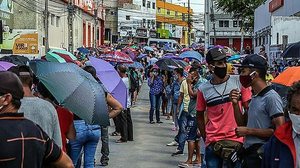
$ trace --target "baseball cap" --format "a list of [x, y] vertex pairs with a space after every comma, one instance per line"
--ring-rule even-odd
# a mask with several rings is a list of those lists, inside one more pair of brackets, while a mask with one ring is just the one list
[[20, 80], [17, 76], [17, 75], [11, 72], [7, 71], [1, 71], [0, 74], [0, 92], [1, 94], [5, 94], [10, 93], [13, 97], [15, 99], [19, 100], [23, 98], [24, 94], [23, 88], [22, 84]]
[[214, 61], [218, 61], [226, 58], [226, 53], [224, 49], [217, 47], [210, 49], [206, 55], [206, 62], [209, 63]]
[[235, 65], [233, 66], [240, 67], [254, 68], [261, 69], [267, 69], [268, 66], [267, 63], [266, 59], [264, 57], [257, 54], [249, 54], [251, 55], [247, 55], [242, 62], [241, 65]]

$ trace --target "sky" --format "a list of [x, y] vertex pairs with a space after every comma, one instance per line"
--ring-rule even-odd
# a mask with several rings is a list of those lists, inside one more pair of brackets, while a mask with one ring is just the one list
[[[192, 10], [193, 8], [194, 13], [204, 13], [204, 0], [190, 0], [191, 6]], [[187, 4], [188, 0], [172, 0], [172, 3], [183, 5], [185, 3], [187, 7]]]

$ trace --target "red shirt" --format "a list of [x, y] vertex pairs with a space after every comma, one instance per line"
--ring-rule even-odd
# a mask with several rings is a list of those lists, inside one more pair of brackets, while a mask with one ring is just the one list
[[72, 123], [73, 123], [73, 113], [71, 113], [68, 109], [58, 106], [56, 106], [56, 109], [58, 116], [61, 132], [62, 141], [63, 147], [63, 151], [66, 152], [66, 146], [67, 140], [66, 136]]

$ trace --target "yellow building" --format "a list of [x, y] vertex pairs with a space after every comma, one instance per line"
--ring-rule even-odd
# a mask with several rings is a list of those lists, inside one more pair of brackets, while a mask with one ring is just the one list
[[[188, 9], [189, 8], [178, 5], [166, 2], [164, 1], [166, 0], [156, 0], [156, 2], [157, 6], [156, 11], [157, 33], [159, 38], [175, 39], [176, 40], [181, 44], [188, 44]], [[193, 12], [190, 8], [190, 15], [191, 17]]]

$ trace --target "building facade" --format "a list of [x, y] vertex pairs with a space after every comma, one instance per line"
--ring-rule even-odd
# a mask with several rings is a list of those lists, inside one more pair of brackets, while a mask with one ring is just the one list
[[255, 52], [259, 52], [260, 48], [263, 46], [269, 58], [269, 64], [274, 60], [280, 59], [280, 56], [282, 52], [289, 44], [294, 43], [300, 41], [300, 36], [297, 29], [300, 25], [300, 1], [296, 0], [268, 0], [260, 6], [255, 10], [254, 27], [254, 38]]
[[156, 37], [156, 19], [155, 15], [156, 11], [156, 0], [119, 0], [118, 3], [117, 21], [118, 33], [119, 37], [118, 42], [125, 43], [130, 43], [134, 42], [138, 43], [143, 42], [147, 42], [148, 38], [152, 37]]
[[[189, 8], [178, 5], [162, 0], [156, 0], [157, 6], [156, 14], [157, 30], [157, 36], [160, 38], [174, 39], [178, 41], [180, 44], [187, 45], [188, 43], [188, 9]], [[192, 19], [193, 12], [191, 8], [190, 13], [191, 21]]]
[[[50, 49], [68, 49], [71, 39], [69, 35], [69, 25], [68, 18], [70, 10], [68, 10], [68, 0], [57, 0], [49, 1], [48, 10], [48, 30], [49, 38], [45, 39], [45, 17], [44, 13], [45, 9], [45, 0], [37, 1], [31, 1], [27, 0], [21, 1], [3, 0], [0, 5], [0, 14], [1, 12], [0, 20], [2, 21], [3, 33], [3, 41], [0, 45], [1, 52], [0, 53], [2, 56], [12, 54], [26, 55], [31, 58], [45, 55], [45, 40], [49, 40], [48, 41]], [[72, 47], [75, 51], [79, 47], [84, 46], [89, 47], [101, 45], [103, 43], [104, 27], [104, 18], [102, 6], [91, 0], [73, 0], [73, 4], [72, 9], [74, 9], [72, 17], [73, 23], [72, 27], [73, 31], [72, 36], [73, 38]], [[97, 10], [97, 17], [93, 14]]]

